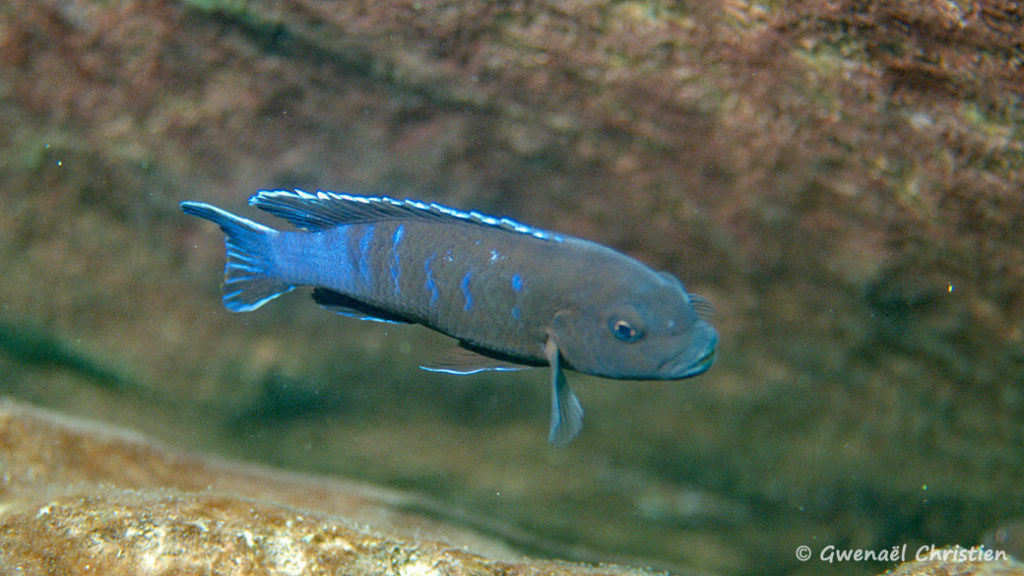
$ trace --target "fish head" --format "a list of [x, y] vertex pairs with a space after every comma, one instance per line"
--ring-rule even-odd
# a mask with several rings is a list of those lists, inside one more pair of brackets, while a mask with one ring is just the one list
[[553, 323], [555, 336], [562, 356], [573, 370], [609, 378], [647, 380], [658, 379], [673, 380], [696, 376], [708, 370], [715, 360], [718, 334], [710, 322], [711, 307], [705, 300], [686, 291], [681, 282], [669, 274], [650, 271], [638, 282], [611, 282], [591, 290], [574, 305], [558, 312]]

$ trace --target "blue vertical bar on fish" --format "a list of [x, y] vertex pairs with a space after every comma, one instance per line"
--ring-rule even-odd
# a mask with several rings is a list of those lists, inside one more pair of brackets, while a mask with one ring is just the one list
[[572, 440], [582, 428], [583, 409], [564, 376], [564, 369], [616, 379], [684, 379], [705, 372], [715, 360], [718, 336], [710, 321], [711, 305], [687, 291], [679, 280], [600, 244], [534, 228], [512, 220], [420, 201], [296, 190], [258, 192], [249, 204], [288, 221], [299, 230], [275, 230], [202, 202], [182, 202], [184, 212], [215, 222], [226, 233], [227, 261], [225, 268], [224, 305], [233, 312], [251, 311], [297, 286], [313, 286], [313, 300], [328, 310], [363, 319], [421, 324], [457, 339], [458, 346], [424, 369], [466, 374], [487, 370], [509, 370], [548, 365], [553, 398], [549, 442], [561, 446]]
[[390, 273], [392, 281], [394, 294], [396, 298], [401, 296], [401, 271], [400, 250], [401, 242], [404, 232], [404, 225], [398, 225], [392, 236]]
[[424, 266], [425, 278], [423, 285], [425, 290], [429, 295], [428, 309], [434, 310], [439, 297], [439, 291], [436, 283], [433, 277], [433, 272], [432, 263], [437, 256], [436, 252], [432, 252], [429, 257], [425, 260]]
[[467, 271], [463, 277], [460, 286], [463, 296], [464, 302], [463, 311], [471, 311], [473, 306], [473, 298], [470, 289], [471, 272]]

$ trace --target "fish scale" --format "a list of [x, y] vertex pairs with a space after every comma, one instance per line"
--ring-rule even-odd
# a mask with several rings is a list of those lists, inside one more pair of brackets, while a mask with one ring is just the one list
[[550, 443], [566, 445], [581, 430], [583, 412], [564, 375], [563, 368], [615, 379], [683, 379], [705, 372], [715, 360], [718, 335], [710, 323], [710, 304], [687, 292], [680, 281], [667, 273], [654, 271], [638, 261], [599, 244], [534, 228], [509, 219], [412, 200], [356, 196], [329, 192], [265, 191], [252, 196], [250, 204], [293, 223], [299, 230], [281, 232], [201, 202], [182, 202], [184, 212], [215, 222], [225, 232], [228, 260], [225, 267], [224, 304], [232, 312], [251, 311], [297, 286], [312, 286], [315, 302], [335, 312], [364, 319], [420, 324], [458, 339], [460, 346], [424, 368], [460, 374], [546, 365], [550, 367], [552, 394]]
[[[534, 362], [541, 362], [542, 342], [528, 343], [508, 328], [512, 318], [511, 309], [516, 303], [499, 290], [503, 278], [509, 276], [506, 262], [490, 260], [490, 251], [496, 249], [476, 230], [444, 230], [430, 224], [410, 224], [400, 251], [401, 277], [405, 279], [398, 302], [410, 316], [422, 323], [430, 325], [463, 341], [495, 349], [507, 354], [521, 356]], [[431, 289], [430, 284], [436, 287], [436, 299]], [[453, 247], [440, 250], [447, 243]]]
[[[536, 363], [542, 362], [543, 336], [539, 335], [528, 343], [523, 332], [514, 329], [521, 321], [514, 318], [512, 309], [518, 303], [511, 279], [519, 273], [506, 255], [501, 255], [494, 241], [472, 229], [458, 231], [439, 227], [435, 224], [387, 221], [374, 224], [358, 224], [311, 234], [307, 232], [280, 232], [274, 241], [279, 280], [289, 285], [312, 285], [347, 294], [375, 307], [387, 307], [393, 312], [419, 323], [431, 325], [464, 341], [483, 346]], [[438, 232], [456, 247], [437, 254]], [[403, 241], [395, 251], [394, 237], [400, 227]], [[427, 280], [428, 274], [438, 290], [436, 300]], [[331, 273], [340, 266], [342, 274]], [[477, 304], [467, 308], [469, 300]], [[489, 299], [491, 293], [501, 297]], [[396, 287], [395, 277], [402, 280]]]

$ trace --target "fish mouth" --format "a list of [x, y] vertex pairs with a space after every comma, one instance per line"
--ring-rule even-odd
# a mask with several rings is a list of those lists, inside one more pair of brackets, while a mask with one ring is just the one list
[[708, 370], [713, 364], [717, 356], [717, 337], [713, 343], [706, 349], [703, 355], [680, 372], [676, 371], [681, 367], [676, 363], [688, 350], [685, 349], [675, 356], [669, 359], [662, 364], [662, 368], [668, 366], [669, 379], [682, 379], [699, 375]]
[[683, 374], [682, 378], [698, 375], [708, 370], [713, 364], [717, 356], [717, 346], [714, 346], [707, 352]]

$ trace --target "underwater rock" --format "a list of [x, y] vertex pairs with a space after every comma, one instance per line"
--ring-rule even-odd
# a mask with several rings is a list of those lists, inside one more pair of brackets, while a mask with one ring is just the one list
[[0, 515], [0, 573], [15, 569], [21, 574], [170, 574], [395, 574], [406, 576], [437, 574], [645, 574], [641, 571], [608, 567], [595, 568], [564, 563], [518, 559], [502, 546], [456, 527], [448, 527], [400, 510], [405, 495], [354, 483], [319, 479], [185, 455], [131, 433], [86, 423], [7, 401], [0, 404], [0, 472], [3, 503]]

